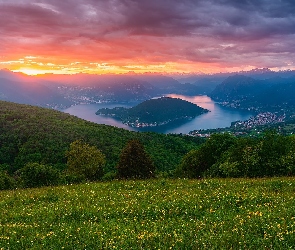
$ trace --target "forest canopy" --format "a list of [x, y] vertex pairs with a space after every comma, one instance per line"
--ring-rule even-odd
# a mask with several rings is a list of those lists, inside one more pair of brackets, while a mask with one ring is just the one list
[[133, 132], [110, 126], [97, 124], [83, 120], [65, 113], [54, 110], [32, 106], [0, 101], [0, 170], [5, 171], [4, 177], [13, 176], [28, 163], [36, 163], [49, 166], [64, 172], [67, 168], [67, 162], [66, 153], [70, 148], [71, 143], [80, 140], [91, 146], [95, 146], [105, 157], [105, 163], [102, 171], [106, 174], [114, 172], [122, 150], [128, 142], [133, 139], [138, 139], [141, 141], [154, 164], [156, 172], [169, 172], [175, 169], [180, 162], [183, 156], [192, 149], [197, 147], [204, 140], [187, 136], [158, 134], [149, 132], [145, 133]]

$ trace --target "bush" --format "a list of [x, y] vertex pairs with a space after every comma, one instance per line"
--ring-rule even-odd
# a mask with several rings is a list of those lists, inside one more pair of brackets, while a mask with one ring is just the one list
[[116, 179], [117, 175], [117, 173], [113, 171], [111, 171], [107, 173], [102, 177], [103, 182], [104, 181], [110, 181]]
[[203, 172], [207, 169], [207, 164], [206, 166], [205, 160], [203, 156], [203, 151], [200, 149], [196, 150], [192, 150], [184, 156], [181, 163], [179, 167], [176, 171], [176, 175], [180, 177], [197, 178], [201, 176]]
[[15, 187], [15, 181], [11, 176], [10, 177], [6, 171], [0, 171], [0, 190], [11, 189]]
[[61, 183], [64, 184], [76, 184], [85, 182], [86, 180], [84, 175], [79, 175], [76, 173], [72, 173], [68, 171], [64, 171], [61, 176]]
[[20, 179], [24, 187], [36, 187], [54, 185], [58, 184], [60, 180], [60, 175], [59, 171], [55, 169], [51, 166], [37, 163], [27, 163], [23, 168], [19, 170], [20, 175]]
[[229, 162], [227, 161], [222, 163], [218, 166], [221, 177], [238, 177], [239, 175], [238, 163], [236, 162]]
[[236, 138], [231, 135], [227, 134], [213, 134], [209, 139], [197, 149], [191, 151], [183, 157], [182, 161], [177, 171], [178, 175], [185, 177], [192, 178], [197, 178], [202, 177], [206, 173], [208, 173], [209, 169], [221, 159], [223, 154], [231, 147], [236, 143]]

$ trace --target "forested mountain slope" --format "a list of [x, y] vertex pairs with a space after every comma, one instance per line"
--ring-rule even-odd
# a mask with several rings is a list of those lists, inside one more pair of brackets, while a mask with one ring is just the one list
[[236, 76], [231, 76], [226, 79], [213, 90], [210, 96], [214, 99], [219, 101], [223, 101], [242, 100], [248, 99], [260, 93], [269, 87], [269, 85], [263, 81], [261, 80], [257, 80], [253, 78], [241, 75], [234, 75]]
[[210, 95], [211, 98], [216, 101], [223, 102], [228, 106], [237, 108], [253, 110], [257, 112], [264, 112], [268, 111], [275, 112], [279, 112], [283, 110], [286, 113], [293, 113], [295, 102], [294, 94], [295, 88], [295, 77], [293, 76], [287, 78], [277, 77], [262, 80], [258, 80], [253, 78], [241, 75], [235, 75], [227, 78], [212, 91]]
[[148, 153], [150, 153], [156, 167], [156, 171], [167, 171], [175, 168], [183, 156], [193, 148], [196, 148], [200, 142], [200, 139], [184, 136], [133, 132], [110, 126], [97, 124], [89, 122], [59, 111], [32, 106], [0, 101], [0, 168], [8, 171], [11, 173], [21, 168], [28, 162], [36, 162], [44, 164], [49, 164], [57, 168], [61, 169], [65, 168], [66, 159], [65, 154], [72, 142], [80, 139], [89, 144], [98, 147], [106, 157], [106, 172], [113, 170], [117, 163], [121, 151], [128, 141], [135, 138], [139, 139], [144, 145]]

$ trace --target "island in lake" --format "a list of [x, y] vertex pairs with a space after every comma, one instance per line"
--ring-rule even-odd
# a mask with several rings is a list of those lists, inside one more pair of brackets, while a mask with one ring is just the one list
[[102, 115], [111, 116], [122, 121], [122, 123], [132, 127], [146, 127], [159, 126], [164, 125], [177, 120], [189, 120], [194, 118], [199, 115], [209, 112], [209, 110], [202, 108], [197, 105], [187, 101], [177, 98], [166, 97], [162, 97], [157, 99], [151, 99], [143, 102], [131, 108], [117, 107], [111, 109], [105, 108], [100, 109], [95, 113], [98, 115]]

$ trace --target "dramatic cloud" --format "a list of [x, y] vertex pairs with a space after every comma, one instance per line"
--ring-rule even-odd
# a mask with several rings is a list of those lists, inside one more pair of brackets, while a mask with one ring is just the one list
[[73, 72], [81, 71], [88, 72], [122, 72], [130, 70], [143, 71], [202, 71], [206, 72], [227, 71], [234, 69], [248, 69], [258, 67], [269, 67], [275, 69], [294, 69], [295, 47], [295, 2], [291, 0], [181, 0], [50, 0], [0, 0], [0, 68], [9, 68], [15, 70], [33, 70]]

